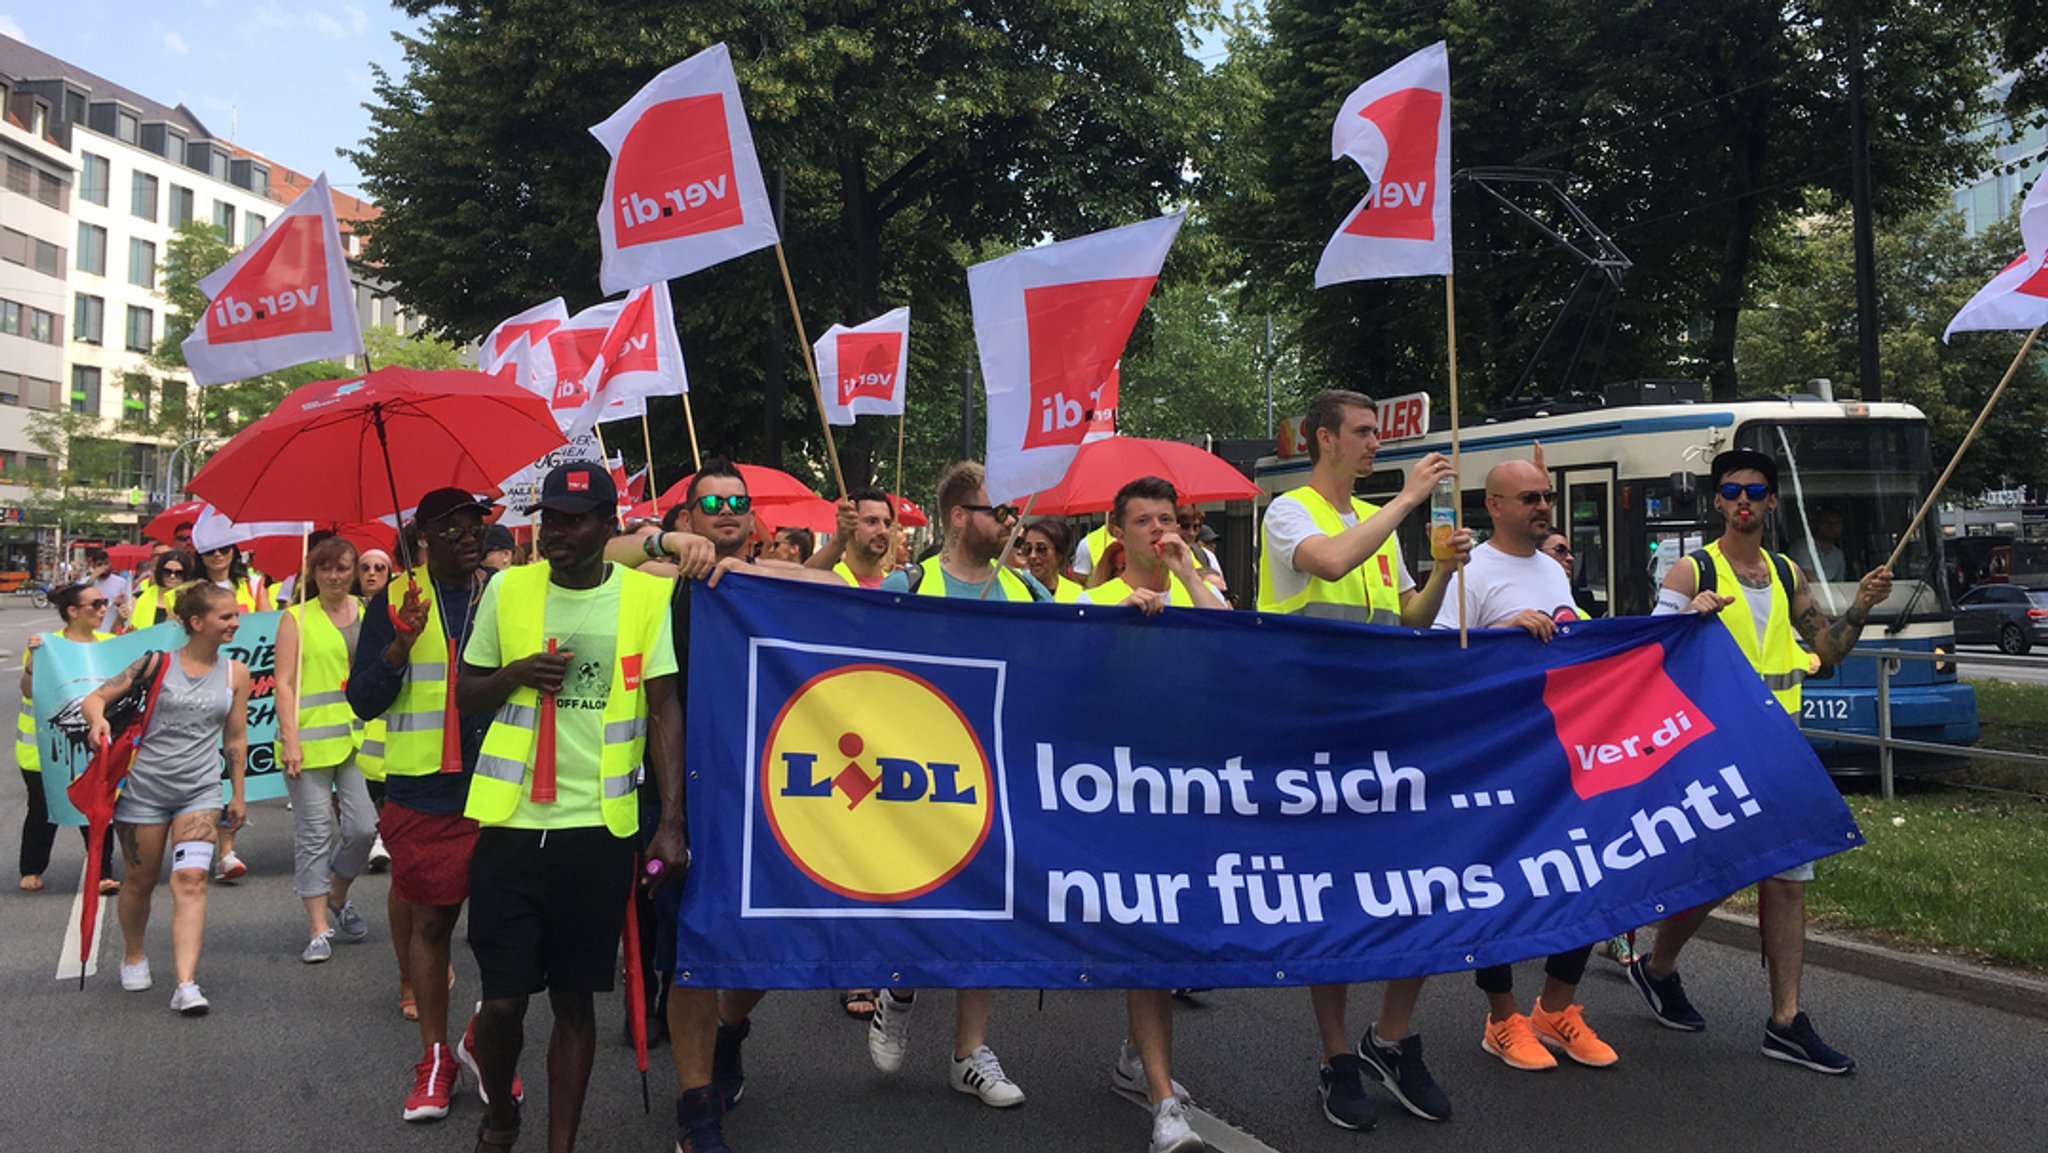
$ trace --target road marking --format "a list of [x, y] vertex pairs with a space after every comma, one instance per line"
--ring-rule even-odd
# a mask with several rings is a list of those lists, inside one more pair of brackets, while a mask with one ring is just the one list
[[[82, 976], [79, 958], [81, 940], [79, 928], [85, 895], [84, 875], [82, 868], [78, 891], [73, 900], [60, 952], [55, 978], [59, 980], [76, 980]], [[93, 942], [83, 967], [83, 976], [94, 976], [98, 970], [97, 960], [106, 925], [112, 913], [111, 898], [100, 898], [99, 915], [95, 918]]]
[[[1203, 1140], [1212, 1153], [1280, 1153], [1277, 1149], [1265, 1143], [1255, 1136], [1184, 1100], [1185, 1110], [1190, 1125]], [[1113, 1091], [1142, 1110], [1149, 1116], [1153, 1108], [1144, 1094], [1130, 1093], [1113, 1086]]]

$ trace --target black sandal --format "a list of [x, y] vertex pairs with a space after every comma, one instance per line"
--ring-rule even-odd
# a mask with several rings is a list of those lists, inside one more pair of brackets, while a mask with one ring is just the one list
[[489, 1128], [489, 1119], [487, 1115], [479, 1120], [476, 1142], [478, 1153], [483, 1153], [485, 1149], [510, 1150], [515, 1145], [520, 1134], [520, 1123], [516, 1120], [510, 1129], [494, 1130]]
[[879, 991], [875, 989], [852, 989], [841, 992], [840, 997], [842, 1008], [850, 1018], [861, 1021], [870, 1021], [875, 1013]]

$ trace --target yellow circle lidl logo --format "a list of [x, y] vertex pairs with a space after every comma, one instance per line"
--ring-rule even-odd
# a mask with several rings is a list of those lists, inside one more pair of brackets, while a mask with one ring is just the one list
[[991, 763], [976, 733], [956, 704], [929, 682], [893, 666], [862, 664], [836, 668], [808, 680], [789, 697], [770, 727], [760, 767], [762, 799], [770, 827], [785, 854], [806, 876], [831, 891], [850, 898], [884, 902], [904, 901], [938, 889], [971, 862], [988, 837], [994, 812]]

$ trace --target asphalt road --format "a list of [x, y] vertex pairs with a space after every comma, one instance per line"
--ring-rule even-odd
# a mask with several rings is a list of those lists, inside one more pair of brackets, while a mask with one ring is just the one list
[[[1482, 999], [1462, 975], [1432, 981], [1419, 1016], [1435, 1073], [1454, 1099], [1455, 1119], [1434, 1126], [1404, 1115], [1383, 1096], [1380, 1131], [1361, 1135], [1328, 1126], [1315, 1105], [1315, 1046], [1302, 992], [1215, 992], [1178, 1008], [1175, 1072], [1206, 1111], [1220, 1150], [1322, 1153], [1393, 1147], [1416, 1150], [1717, 1149], [2041, 1151], [2048, 1090], [2039, 1070], [2048, 1034], [2042, 1022], [1824, 970], [1809, 973], [1807, 1002], [1826, 1035], [1863, 1062], [1853, 1077], [1826, 1078], [1758, 1056], [1766, 984], [1753, 952], [1696, 942], [1684, 973], [1712, 1028], [1695, 1036], [1659, 1029], [1612, 965], [1596, 960], [1582, 992], [1590, 1020], [1623, 1056], [1615, 1069], [1514, 1073], [1479, 1050]], [[0, 894], [0, 1150], [19, 1150], [469, 1150], [480, 1108], [466, 1089], [447, 1122], [410, 1126], [398, 1118], [419, 1046], [416, 1028], [398, 1018], [394, 970], [382, 913], [385, 877], [364, 877], [356, 892], [373, 925], [369, 943], [339, 946], [326, 966], [301, 966], [302, 913], [289, 888], [289, 813], [276, 801], [258, 804], [240, 848], [253, 873], [240, 884], [212, 889], [201, 979], [215, 1008], [209, 1017], [185, 1020], [169, 1012], [168, 898], [161, 889], [148, 944], [159, 982], [149, 993], [123, 994], [112, 973], [119, 947], [111, 929], [85, 990], [53, 978], [81, 862], [77, 839], [64, 834], [44, 893], [16, 893], [10, 869]], [[776, 993], [762, 1005], [748, 1049], [749, 1093], [726, 1130], [740, 1153], [1012, 1149], [1138, 1153], [1148, 1134], [1145, 1114], [1107, 1087], [1108, 1069], [1125, 1026], [1118, 994], [1020, 991], [1000, 996], [991, 1039], [1030, 1100], [1021, 1110], [994, 1112], [945, 1087], [948, 998], [927, 998], [905, 1073], [885, 1079], [867, 1063], [861, 1027], [845, 1019], [829, 992]], [[667, 1149], [673, 1136], [666, 1050], [654, 1053], [652, 1115], [644, 1115], [616, 995], [600, 1000], [601, 1047], [583, 1130], [585, 1149]], [[529, 1014], [527, 1150], [543, 1148], [545, 1003]], [[18, 784], [0, 787], [0, 859], [14, 860], [22, 804]], [[45, 617], [0, 601], [0, 647], [17, 653], [25, 630]], [[458, 1005], [475, 997], [474, 967], [458, 943]], [[1355, 1029], [1367, 1024], [1378, 993], [1360, 989], [1353, 996]], [[0, 708], [15, 708], [13, 679], [0, 677]], [[1533, 991], [1541, 976], [1523, 965], [1521, 986]]]
[[[1997, 679], [2029, 684], [2048, 684], [2048, 650], [2036, 650], [2021, 659], [2031, 663], [2024, 666], [2012, 667], [1994, 667], [1965, 661], [1959, 664], [1959, 673], [1966, 679]], [[1964, 645], [1958, 647], [1961, 654], [2001, 655], [1993, 645]]]

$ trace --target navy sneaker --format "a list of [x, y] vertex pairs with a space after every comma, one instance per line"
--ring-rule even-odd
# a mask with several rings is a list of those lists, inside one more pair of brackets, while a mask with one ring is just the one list
[[1675, 972], [1662, 978], [1648, 971], [1646, 959], [1639, 958], [1626, 967], [1625, 971], [1631, 983], [1642, 996], [1656, 1020], [1665, 1027], [1680, 1031], [1699, 1032], [1707, 1027], [1706, 1019], [1694, 1008], [1684, 993], [1680, 976]]
[[723, 1103], [714, 1086], [703, 1086], [683, 1093], [677, 1100], [677, 1122], [678, 1134], [675, 1147], [676, 1153], [732, 1153], [722, 1136]]
[[1358, 1054], [1378, 1075], [1384, 1085], [1406, 1109], [1419, 1118], [1434, 1121], [1448, 1120], [1451, 1107], [1447, 1094], [1435, 1083], [1424, 1062], [1420, 1034], [1412, 1034], [1396, 1045], [1387, 1043], [1379, 1038], [1374, 1028], [1369, 1028], [1359, 1043]]
[[1324, 1115], [1333, 1125], [1352, 1130], [1367, 1131], [1374, 1129], [1377, 1122], [1375, 1107], [1364, 1089], [1363, 1075], [1367, 1069], [1363, 1060], [1347, 1053], [1334, 1056], [1319, 1069], [1319, 1094]]
[[740, 1048], [752, 1029], [750, 1019], [735, 1026], [721, 1023], [717, 1026], [712, 1067], [712, 1084], [717, 1090], [722, 1101], [724, 1111], [731, 1112], [743, 1098], [745, 1079]]
[[1800, 1011], [1789, 1025], [1779, 1026], [1767, 1018], [1762, 1047], [1762, 1054], [1769, 1058], [1802, 1066], [1820, 1073], [1834, 1075], [1849, 1073], [1855, 1069], [1854, 1060], [1829, 1045], [1818, 1036], [1805, 1012]]

